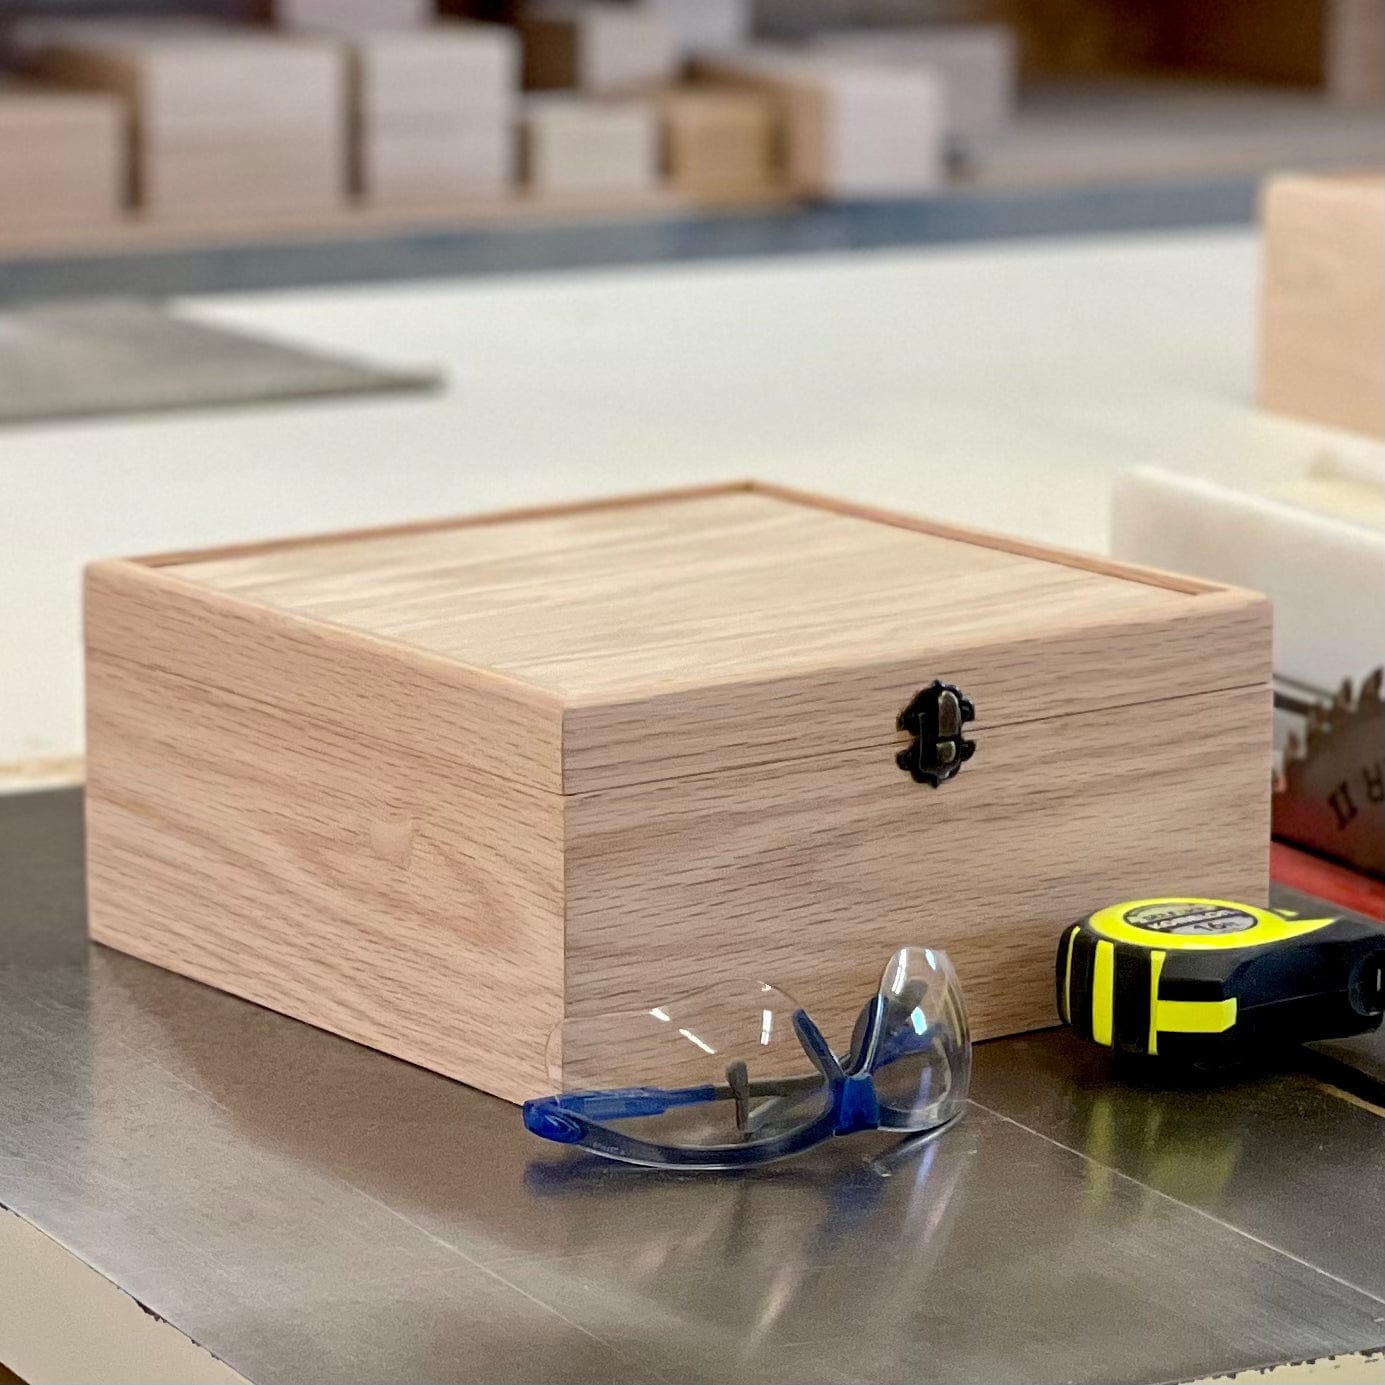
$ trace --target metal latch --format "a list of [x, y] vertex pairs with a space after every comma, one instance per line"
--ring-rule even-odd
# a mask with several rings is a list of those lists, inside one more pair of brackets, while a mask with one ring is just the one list
[[918, 783], [924, 783], [936, 788], [956, 776], [962, 766], [975, 752], [975, 742], [961, 736], [963, 725], [975, 719], [974, 704], [954, 685], [937, 680], [918, 692], [897, 718], [897, 728], [911, 737], [910, 745], [896, 755], [896, 763]]

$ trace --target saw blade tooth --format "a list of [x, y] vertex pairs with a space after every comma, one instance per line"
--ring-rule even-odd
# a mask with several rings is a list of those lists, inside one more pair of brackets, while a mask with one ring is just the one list
[[1366, 703], [1378, 705], [1382, 702], [1382, 684], [1385, 680], [1385, 667], [1377, 667], [1363, 680], [1358, 697], [1358, 706]]
[[1333, 699], [1332, 706], [1334, 710], [1347, 711], [1351, 709], [1354, 704], [1353, 687], [1351, 677], [1344, 678]]

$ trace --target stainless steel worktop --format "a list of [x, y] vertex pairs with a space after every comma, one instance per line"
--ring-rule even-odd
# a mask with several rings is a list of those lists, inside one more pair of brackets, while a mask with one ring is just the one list
[[0, 799], [0, 1202], [251, 1381], [1165, 1381], [1385, 1344], [1385, 1182], [1381, 1181], [1382, 1120], [1370, 1103], [1339, 1092], [1310, 1062], [1287, 1073], [1172, 1091], [1055, 1031], [979, 1046], [972, 1107], [960, 1126], [921, 1148], [873, 1137], [842, 1140], [799, 1160], [748, 1175], [656, 1174], [545, 1147], [524, 1132], [513, 1106], [86, 942], [83, 931], [79, 794], [64, 791]]

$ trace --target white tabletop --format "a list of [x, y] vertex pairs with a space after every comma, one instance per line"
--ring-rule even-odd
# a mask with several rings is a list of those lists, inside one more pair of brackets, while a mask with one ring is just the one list
[[195, 299], [179, 306], [200, 317], [398, 364], [442, 365], [449, 378], [443, 393], [18, 428], [0, 432], [0, 763], [80, 750], [80, 566], [90, 558], [415, 518], [721, 478], [756, 476], [1082, 548], [1105, 549], [1110, 486], [1120, 469], [1143, 462], [1225, 479], [1295, 475], [1324, 452], [1379, 451], [1378, 444], [1259, 414], [1252, 406], [1257, 260], [1255, 236], [1237, 231], [705, 264]]

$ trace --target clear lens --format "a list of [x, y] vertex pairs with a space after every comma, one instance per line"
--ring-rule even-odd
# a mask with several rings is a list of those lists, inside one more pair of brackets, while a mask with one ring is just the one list
[[733, 983], [706, 990], [679, 1002], [635, 1012], [567, 1020], [554, 1033], [548, 1047], [549, 1076], [562, 1092], [603, 1094], [581, 1107], [587, 1119], [632, 1138], [685, 1149], [764, 1143], [805, 1128], [829, 1109], [829, 1085], [799, 1043], [791, 1021], [798, 1004], [779, 990], [751, 983]]
[[909, 1129], [924, 1129], [944, 1123], [959, 1112], [969, 1089], [971, 1046], [967, 1015], [960, 986], [945, 952], [913, 947], [897, 951], [886, 967], [880, 986], [882, 1014], [868, 1061], [880, 1106], [893, 1117], [890, 1124]]

